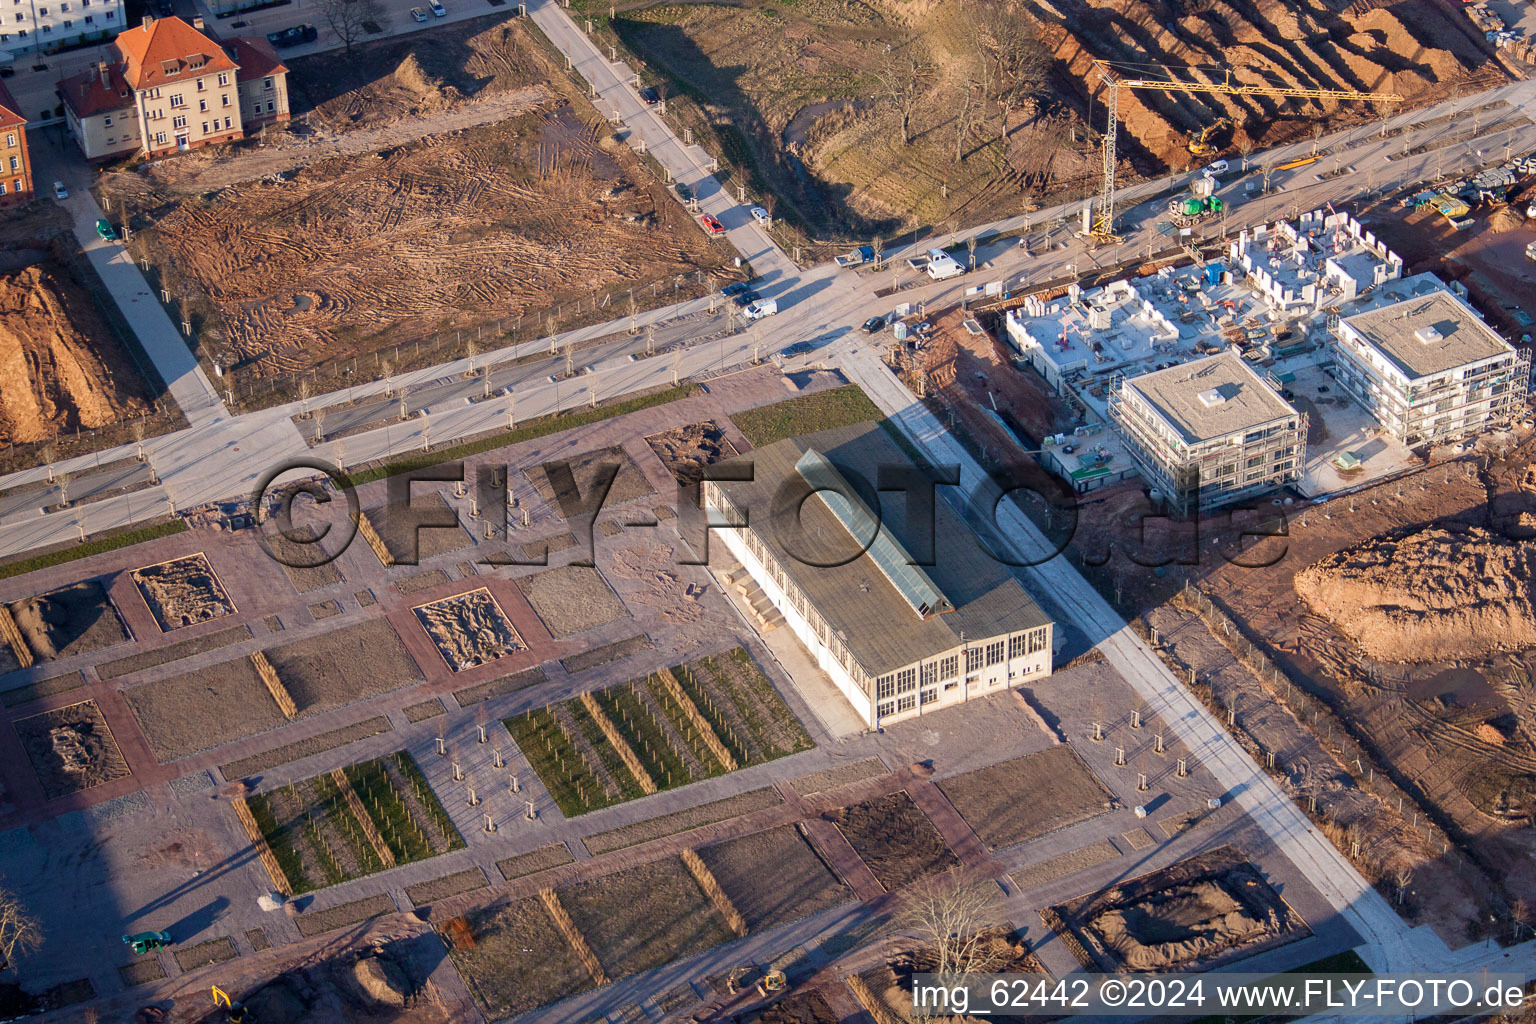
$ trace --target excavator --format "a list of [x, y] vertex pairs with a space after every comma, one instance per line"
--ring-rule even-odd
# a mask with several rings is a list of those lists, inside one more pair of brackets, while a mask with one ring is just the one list
[[1197, 133], [1192, 135], [1187, 145], [1188, 150], [1192, 155], [1199, 156], [1208, 155], [1216, 150], [1216, 146], [1209, 141], [1211, 137], [1221, 130], [1232, 126], [1232, 121], [1228, 118], [1223, 116], [1206, 125]]

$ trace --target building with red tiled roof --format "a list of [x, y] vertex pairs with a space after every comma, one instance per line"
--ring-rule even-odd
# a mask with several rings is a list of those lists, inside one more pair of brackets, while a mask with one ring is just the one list
[[26, 119], [20, 111], [19, 105], [6, 88], [0, 81], [0, 208], [27, 202], [35, 197], [26, 134]]
[[240, 37], [221, 43], [204, 32], [201, 17], [189, 24], [177, 17], [145, 19], [141, 26], [122, 32], [112, 43], [120, 59], [59, 83], [70, 129], [89, 160], [104, 160], [141, 153], [152, 157], [234, 140], [263, 125], [289, 119], [285, 68], [264, 40]]

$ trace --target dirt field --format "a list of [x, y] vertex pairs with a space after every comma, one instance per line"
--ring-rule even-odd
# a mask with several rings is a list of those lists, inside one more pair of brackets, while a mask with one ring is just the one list
[[1212, 966], [1308, 935], [1310, 931], [1243, 856], [1231, 847], [1223, 847], [1053, 908], [1094, 959], [1083, 966], [1108, 971], [1163, 971]]
[[166, 631], [231, 614], [236, 610], [204, 554], [199, 553], [134, 570], [131, 577], [162, 630]]
[[823, 996], [815, 990], [807, 990], [791, 994], [781, 1001], [758, 1014], [745, 1017], [745, 1024], [840, 1024], [842, 1018], [830, 1008]]
[[[619, 316], [629, 288], [660, 282], [665, 301], [673, 300], [674, 278], [724, 263], [728, 247], [708, 238], [591, 107], [514, 18], [486, 29], [484, 22], [383, 44], [359, 51], [339, 77], [333, 60], [320, 59], [300, 87], [318, 107], [310, 119], [333, 128], [383, 125], [413, 113], [453, 111], [465, 92], [541, 88], [504, 121], [435, 134], [430, 114], [419, 121], [420, 141], [402, 140], [213, 189], [211, 195], [184, 196], [171, 168], [158, 168], [153, 178], [121, 174], [105, 187], [140, 213], [133, 241], [195, 323], [204, 349], [248, 388], [322, 367], [373, 379], [412, 360], [418, 342], [428, 342], [433, 360], [449, 358], [488, 326], [485, 347], [502, 342], [499, 325], [529, 314], [542, 331], [545, 317], [604, 293]], [[664, 301], [647, 287], [636, 300]]]
[[462, 978], [489, 1019], [503, 1019], [594, 988], [590, 974], [582, 967], [541, 901], [536, 896], [512, 903], [495, 905], [473, 912], [468, 918], [475, 945], [449, 942], [450, 955]]
[[[1536, 239], [1536, 221], [1525, 220], [1522, 226], [1508, 231], [1495, 231], [1489, 223], [1498, 211], [1483, 206], [1471, 214], [1475, 224], [1468, 230], [1455, 230], [1439, 212], [1428, 209], [1417, 211], [1400, 207], [1394, 195], [1361, 212], [1361, 221], [1404, 259], [1410, 272], [1433, 271], [1445, 279], [1460, 281], [1468, 287], [1470, 300], [1490, 323], [1514, 339], [1532, 331], [1531, 317], [1536, 317], [1536, 304], [1529, 299], [1536, 287], [1536, 262], [1524, 258], [1525, 247]], [[1536, 198], [1536, 187], [1528, 187], [1522, 192], [1511, 193], [1507, 211], [1521, 211]], [[1497, 136], [1487, 158], [1502, 157], [1502, 138]], [[1517, 129], [1513, 137], [1518, 144], [1521, 132]]]
[[526, 649], [526, 645], [488, 590], [482, 589], [416, 607], [415, 614], [451, 669], [457, 671], [487, 663], [513, 651]]
[[560, 891], [561, 900], [609, 976], [615, 979], [644, 971], [731, 940], [735, 937], [679, 858], [667, 858], [576, 884]]
[[602, 625], [629, 614], [597, 568], [567, 565], [519, 578], [515, 582], [553, 637], [560, 638]]
[[937, 830], [905, 792], [899, 792], [832, 812], [832, 818], [853, 848], [887, 890], [896, 890], [927, 875], [949, 869], [959, 863]]
[[129, 775], [128, 767], [96, 703], [87, 700], [63, 708], [17, 720], [14, 726], [47, 798], [51, 799], [90, 788]]
[[737, 450], [717, 423], [711, 420], [672, 429], [646, 438], [648, 444], [682, 487], [690, 487], [699, 482], [704, 467], [737, 455]]
[[993, 848], [1009, 846], [1087, 819], [1114, 807], [1114, 797], [1068, 744], [1059, 744], [1043, 751], [939, 782], [940, 789], [983, 841]]
[[286, 723], [287, 719], [271, 696], [248, 658], [240, 658], [126, 690], [122, 692], [157, 760], [164, 763], [241, 738], [270, 730]]
[[599, 473], [616, 464], [618, 469], [603, 504], [603, 508], [610, 508], [644, 497], [653, 497], [654, 493], [647, 479], [624, 450], [618, 446], [584, 453], [568, 460], [562, 460], [570, 471], [577, 494], [557, 498], [555, 487], [548, 472], [553, 463], [526, 470], [525, 476], [544, 500], [552, 503], [563, 517], [571, 518], [592, 499], [592, 486]]
[[389, 504], [366, 509], [364, 513], [377, 532], [385, 547], [397, 564], [412, 564], [468, 546], [473, 542], [462, 526], [423, 528], [418, 530], [412, 525], [419, 517], [438, 516], [451, 507], [441, 493], [433, 492], [412, 497], [408, 508], [403, 504]]
[[[1165, 4], [1144, 0], [1026, 0], [968, 7], [959, 0], [904, 5], [890, 0], [822, 0], [812, 4], [753, 0], [745, 4], [654, 4], [627, 11], [612, 24], [619, 38], [659, 74], [676, 122], [714, 131], [732, 161], [750, 165], [778, 199], [777, 215], [802, 221], [813, 234], [870, 235], [1020, 213], [1029, 198], [1093, 187], [1104, 105], [1092, 58], [1172, 65], [1228, 65], [1239, 83], [1399, 92], [1415, 105], [1506, 76], [1460, 11], [1422, 0], [1356, 13], [1315, 0], [1294, 4], [1237, 0]], [[1149, 173], [1193, 162], [1186, 146], [1190, 134], [1223, 115], [1237, 123], [1215, 140], [1229, 150], [1248, 142], [1271, 145], [1303, 136], [1320, 117], [1341, 124], [1372, 119], [1369, 106], [1128, 91], [1121, 98], [1124, 168]]]
[[0, 446], [46, 441], [57, 434], [108, 427], [148, 412], [152, 404], [151, 391], [89, 293], [55, 248], [75, 249], [65, 214], [51, 204], [37, 212], [10, 215], [0, 229]]
[[388, 620], [374, 619], [264, 651], [302, 714], [316, 713], [402, 687], [422, 679], [420, 670]]
[[702, 848], [697, 852], [753, 932], [803, 917], [854, 898], [852, 893], [825, 864], [794, 825], [787, 825]]
[[94, 581], [83, 581], [13, 603], [8, 607], [24, 639], [37, 659], [43, 661], [73, 656], [124, 642], [131, 638], [101, 583]]

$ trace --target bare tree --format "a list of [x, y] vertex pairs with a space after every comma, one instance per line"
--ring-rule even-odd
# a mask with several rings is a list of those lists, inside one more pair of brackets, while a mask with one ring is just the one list
[[382, 27], [388, 19], [384, 6], [379, 0], [318, 0], [318, 6], [322, 16], [343, 44], [346, 53], [350, 56], [354, 46], [368, 31], [367, 25]]
[[912, 143], [912, 120], [918, 104], [933, 76], [933, 66], [919, 59], [915, 52], [918, 43], [910, 39], [892, 46], [884, 65], [875, 71], [875, 76], [898, 113], [903, 146]]
[[17, 958], [39, 947], [43, 939], [39, 922], [32, 916], [14, 893], [0, 886], [0, 956], [5, 962], [4, 966], [8, 966]]
[[988, 0], [970, 7], [968, 15], [972, 20], [975, 42], [994, 101], [998, 104], [1001, 121], [1000, 133], [1006, 138], [1011, 111], [1021, 101], [1040, 86], [1050, 66], [1050, 55], [1040, 40], [1035, 23], [1024, 14], [1016, 0]]
[[968, 80], [964, 85], [960, 108], [955, 119], [955, 162], [959, 163], [965, 159], [964, 144], [974, 128], [974, 115], [977, 109], [977, 83]]
[[1248, 169], [1249, 159], [1255, 148], [1254, 142], [1249, 138], [1245, 136], [1238, 146], [1239, 152], [1242, 158], [1242, 168], [1245, 173]]
[[56, 480], [59, 491], [59, 505], [62, 507], [69, 507], [69, 486], [71, 479], [71, 474], [67, 471], [60, 470], [56, 476]]
[[904, 892], [898, 918], [902, 927], [913, 932], [935, 957], [933, 972], [946, 980], [962, 975], [994, 973], [1006, 964], [1012, 953], [986, 933], [1000, 917], [996, 884], [988, 878], [945, 875], [928, 877]]

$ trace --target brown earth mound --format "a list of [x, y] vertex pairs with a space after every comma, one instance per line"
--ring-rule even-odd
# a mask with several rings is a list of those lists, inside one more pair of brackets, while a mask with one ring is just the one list
[[1536, 610], [1532, 603], [1531, 583], [1536, 569], [1536, 550], [1477, 528], [1460, 530], [1432, 527], [1397, 538], [1377, 538], [1324, 559], [1295, 575], [1295, 590], [1312, 611], [1330, 620], [1366, 654], [1377, 660], [1427, 662], [1486, 656], [1497, 651], [1536, 646]]
[[0, 276], [0, 445], [42, 441], [61, 432], [102, 427], [148, 411], [140, 378], [116, 346], [114, 334], [93, 307], [88, 295], [70, 279], [67, 271], [51, 259]]
[[1519, 229], [1524, 223], [1524, 219], [1519, 212], [1509, 207], [1502, 207], [1494, 212], [1489, 219], [1489, 227], [1496, 232], [1505, 232]]
[[1129, 969], [1152, 970], [1174, 964], [1188, 963], [1210, 953], [1241, 945], [1274, 929], [1273, 912], [1262, 916], [1233, 896], [1221, 879], [1210, 879], [1152, 894], [1141, 902], [1109, 910], [1093, 922], [1107, 948], [1118, 954]]

